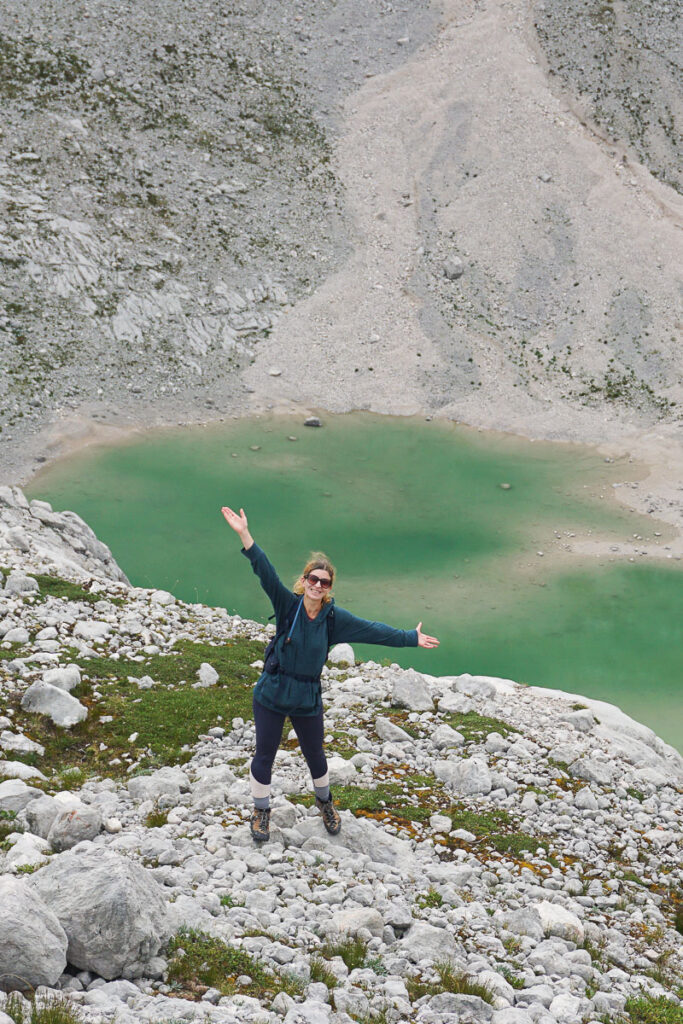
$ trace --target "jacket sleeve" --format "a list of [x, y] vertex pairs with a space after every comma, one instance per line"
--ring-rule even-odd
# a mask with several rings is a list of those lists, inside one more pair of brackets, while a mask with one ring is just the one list
[[278, 622], [286, 612], [295, 596], [280, 580], [273, 566], [261, 548], [255, 542], [247, 551], [242, 547], [242, 552], [251, 563], [254, 572], [258, 577], [262, 587], [272, 603]]
[[331, 643], [349, 642], [366, 643], [394, 647], [414, 647], [418, 646], [417, 633], [415, 629], [407, 631], [395, 628], [383, 623], [358, 618], [346, 610], [335, 606], [334, 613], [334, 622], [331, 639]]

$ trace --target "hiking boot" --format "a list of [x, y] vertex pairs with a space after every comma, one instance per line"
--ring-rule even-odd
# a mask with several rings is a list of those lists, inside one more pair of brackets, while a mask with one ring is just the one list
[[341, 828], [341, 818], [334, 806], [331, 794], [327, 801], [323, 801], [316, 796], [316, 805], [321, 812], [324, 825], [329, 834], [333, 835], [337, 835]]
[[250, 829], [252, 837], [256, 843], [268, 841], [270, 834], [269, 830], [270, 814], [270, 809], [264, 809], [254, 808], [250, 820]]

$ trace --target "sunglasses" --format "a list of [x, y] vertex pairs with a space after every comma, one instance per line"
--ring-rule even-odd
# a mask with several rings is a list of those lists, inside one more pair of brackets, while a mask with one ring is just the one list
[[320, 585], [322, 589], [328, 589], [331, 587], [332, 579], [322, 578], [318, 576], [313, 573], [309, 573], [305, 578], [308, 580], [311, 585], [315, 586]]

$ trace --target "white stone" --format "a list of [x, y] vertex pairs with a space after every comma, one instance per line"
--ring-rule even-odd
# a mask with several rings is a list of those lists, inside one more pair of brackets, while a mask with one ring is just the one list
[[219, 673], [209, 663], [203, 662], [197, 671], [197, 676], [198, 682], [201, 687], [211, 687], [216, 685], [219, 679]]
[[22, 811], [31, 801], [43, 796], [42, 792], [38, 789], [27, 786], [23, 780], [19, 779], [8, 779], [7, 781], [0, 783], [0, 810], [4, 811], [17, 812]]
[[23, 627], [14, 627], [6, 632], [4, 636], [4, 641], [16, 644], [27, 644], [30, 638], [28, 630]]
[[43, 682], [69, 692], [81, 683], [81, 674], [79, 666], [72, 663], [64, 667], [47, 670], [42, 676]]
[[102, 641], [108, 637], [112, 630], [112, 626], [107, 622], [95, 620], [78, 621], [74, 628], [73, 633], [74, 637], [79, 637], [85, 640], [93, 642]]
[[563, 992], [556, 996], [552, 1001], [549, 1008], [550, 1015], [560, 1024], [574, 1024], [582, 1018], [581, 1007], [581, 999], [567, 992]]
[[404, 953], [411, 961], [416, 962], [422, 959], [429, 959], [436, 962], [454, 957], [456, 953], [456, 945], [451, 931], [444, 928], [438, 928], [421, 921], [416, 921], [401, 940], [400, 945]]
[[15, 753], [35, 753], [40, 756], [44, 756], [45, 750], [43, 746], [20, 733], [18, 734], [6, 729], [0, 733], [0, 747], [7, 751]]
[[349, 644], [343, 643], [332, 646], [328, 655], [328, 661], [334, 665], [344, 665], [353, 666], [355, 663], [355, 655], [352, 647]]
[[452, 822], [450, 817], [437, 813], [430, 815], [429, 823], [431, 828], [436, 832], [446, 834], [450, 833], [452, 829]]
[[6, 856], [6, 864], [15, 868], [38, 865], [46, 861], [51, 853], [50, 845], [45, 839], [31, 833], [15, 834], [16, 838]]
[[26, 781], [32, 779], [39, 779], [45, 781], [47, 777], [38, 769], [19, 761], [0, 760], [0, 779], [20, 779]]
[[102, 814], [98, 808], [88, 805], [83, 805], [76, 808], [65, 808], [59, 811], [53, 820], [47, 838], [49, 843], [56, 852], [60, 852], [70, 849], [81, 841], [93, 839], [102, 829]]
[[464, 745], [465, 741], [464, 736], [459, 732], [447, 724], [441, 723], [431, 734], [431, 740], [435, 747], [440, 750], [442, 749], [455, 748]]
[[479, 795], [487, 795], [491, 790], [491, 778], [487, 763], [482, 757], [476, 756], [456, 761], [446, 760], [437, 760], [434, 764], [434, 774], [441, 780], [450, 785], [454, 792], [464, 796]]
[[410, 735], [389, 719], [382, 716], [377, 716], [374, 723], [377, 734], [382, 740], [397, 743], [408, 743], [412, 744], [414, 741]]
[[19, 595], [35, 593], [39, 591], [39, 584], [33, 577], [27, 576], [19, 572], [11, 572], [5, 582], [4, 591], [5, 595]]
[[434, 700], [428, 684], [422, 675], [413, 669], [409, 669], [396, 674], [392, 680], [392, 701], [402, 707], [406, 707], [413, 711], [432, 711], [434, 707]]
[[373, 936], [381, 938], [383, 933], [384, 923], [382, 916], [375, 908], [366, 907], [356, 909], [344, 910], [334, 914], [333, 923], [339, 932], [356, 935], [361, 928], [367, 929]]
[[580, 944], [584, 941], [584, 927], [579, 917], [561, 905], [544, 900], [536, 904], [534, 908], [537, 912], [540, 918], [544, 933], [550, 936], [556, 936]]
[[346, 785], [351, 784], [358, 779], [358, 772], [352, 762], [336, 755], [333, 755], [327, 759], [331, 785]]
[[1, 875], [0, 880], [0, 976], [4, 989], [34, 989], [41, 985], [54, 986], [66, 967], [67, 937], [57, 918], [27, 883], [8, 875]]
[[154, 956], [171, 934], [172, 922], [161, 888], [146, 869], [110, 849], [95, 846], [91, 843], [83, 843], [75, 850], [60, 855], [31, 877], [31, 885], [58, 918], [68, 937], [68, 960], [74, 966], [95, 972], [107, 980], [119, 977], [134, 964], [142, 964]]
[[150, 596], [150, 603], [164, 607], [172, 605], [176, 603], [176, 599], [170, 592], [163, 590], [155, 590]]
[[69, 728], [86, 719], [88, 712], [86, 707], [64, 690], [40, 680], [32, 684], [25, 692], [21, 704], [23, 709], [32, 712], [47, 715], [58, 727]]

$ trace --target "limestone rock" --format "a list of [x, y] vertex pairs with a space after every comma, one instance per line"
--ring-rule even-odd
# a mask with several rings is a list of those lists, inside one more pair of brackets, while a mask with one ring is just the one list
[[68, 960], [72, 965], [91, 971], [108, 980], [118, 977], [132, 964], [145, 962], [154, 957], [172, 932], [171, 918], [160, 887], [147, 870], [110, 849], [84, 844], [76, 851], [64, 853], [54, 859], [31, 878], [31, 885], [57, 917], [68, 937]]
[[398, 743], [413, 743], [414, 741], [410, 735], [389, 719], [379, 715], [375, 720], [375, 728], [379, 737], [383, 740]]
[[34, 578], [19, 572], [11, 572], [5, 581], [4, 592], [5, 595], [23, 595], [37, 593], [39, 590], [39, 584]]
[[434, 707], [434, 701], [429, 687], [424, 677], [413, 669], [409, 669], [395, 675], [392, 681], [392, 701], [402, 707], [406, 707], [413, 711], [432, 711]]
[[544, 900], [536, 904], [535, 908], [538, 913], [545, 935], [556, 936], [580, 944], [584, 938], [584, 927], [577, 915], [558, 904]]
[[458, 747], [464, 745], [465, 741], [464, 736], [459, 732], [447, 724], [443, 723], [436, 727], [431, 736], [432, 743], [438, 750]]
[[376, 909], [368, 907], [364, 908], [344, 910], [334, 914], [333, 921], [337, 929], [341, 932], [354, 935], [362, 928], [368, 930], [373, 936], [381, 938], [383, 933], [384, 923], [381, 915]]
[[74, 808], [65, 808], [59, 811], [53, 820], [47, 838], [48, 842], [57, 853], [70, 849], [81, 841], [93, 839], [100, 831], [102, 827], [102, 814], [96, 807], [85, 805]]
[[43, 796], [42, 792], [36, 788], [30, 787], [21, 779], [10, 779], [0, 784], [0, 810], [4, 811], [17, 812], [22, 811], [31, 801]]
[[435, 776], [450, 785], [454, 792], [464, 796], [485, 795], [492, 791], [491, 776], [485, 758], [477, 756], [457, 761], [443, 760], [436, 761], [434, 767]]
[[227, 803], [230, 786], [236, 782], [236, 776], [227, 765], [217, 765], [204, 770], [200, 779], [192, 788], [192, 806], [202, 809], [223, 807]]
[[88, 711], [86, 707], [64, 690], [41, 680], [32, 684], [25, 692], [21, 704], [24, 710], [49, 716], [56, 725], [64, 728], [68, 728], [87, 718]]
[[197, 671], [198, 686], [205, 688], [211, 687], [216, 685], [219, 679], [219, 674], [209, 663], [203, 662]]
[[352, 647], [349, 644], [343, 643], [333, 646], [330, 650], [328, 656], [328, 661], [334, 665], [345, 665], [353, 666], [355, 663], [355, 655]]
[[66, 967], [67, 936], [56, 916], [45, 904], [36, 892], [24, 881], [9, 875], [1, 875], [0, 880], [0, 967], [0, 990], [33, 989], [41, 985], [54, 986]]
[[42, 676], [43, 682], [63, 690], [69, 692], [81, 683], [81, 674], [79, 666], [73, 663], [64, 667], [47, 670]]
[[60, 805], [53, 797], [42, 794], [36, 799], [31, 801], [24, 810], [24, 816], [31, 831], [46, 840], [52, 824], [60, 810]]
[[410, 960], [416, 962], [422, 959], [430, 959], [435, 962], [442, 961], [454, 957], [456, 952], [455, 940], [450, 930], [443, 928], [438, 928], [421, 921], [416, 921], [408, 931], [401, 941], [401, 946]]

